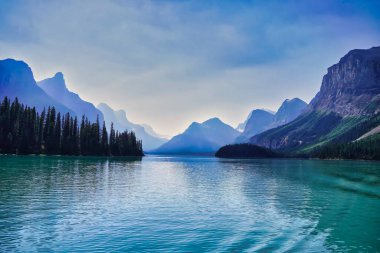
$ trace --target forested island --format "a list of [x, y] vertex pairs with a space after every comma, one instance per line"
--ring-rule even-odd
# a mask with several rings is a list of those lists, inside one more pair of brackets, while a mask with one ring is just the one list
[[271, 158], [282, 157], [282, 155], [271, 150], [266, 148], [255, 145], [245, 143], [243, 144], [239, 144], [227, 145], [221, 148], [216, 152], [215, 156], [221, 158]]
[[135, 134], [126, 130], [122, 132], [115, 131], [112, 124], [109, 135], [104, 122], [100, 125], [99, 118], [95, 122], [91, 122], [84, 116], [78, 121], [77, 117], [72, 117], [69, 112], [61, 116], [61, 113], [56, 111], [55, 107], [49, 107], [40, 113], [34, 107], [30, 107], [19, 102], [17, 98], [13, 101], [5, 97], [2, 101], [0, 107], [0, 153], [5, 154], [37, 154], [60, 155], [104, 156], [143, 156], [142, 142], [136, 138]]

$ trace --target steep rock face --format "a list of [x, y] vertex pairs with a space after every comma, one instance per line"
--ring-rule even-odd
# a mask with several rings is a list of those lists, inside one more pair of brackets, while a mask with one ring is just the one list
[[233, 142], [239, 134], [239, 132], [230, 126], [224, 123], [218, 118], [212, 118], [202, 123], [194, 122], [181, 134], [175, 136], [170, 140], [166, 143], [161, 146], [157, 149], [153, 151], [153, 153], [170, 154], [190, 154], [213, 153], [217, 151], [221, 147], [225, 145]]
[[380, 111], [380, 47], [374, 47], [367, 50], [353, 50], [343, 57], [339, 62], [328, 69], [328, 73], [324, 75], [320, 91], [312, 101], [309, 109], [313, 110], [334, 112], [340, 115], [345, 116], [370, 115]]
[[52, 98], [37, 85], [35, 80], [31, 69], [26, 63], [22, 61], [17, 61], [12, 59], [0, 60], [0, 93], [1, 99], [6, 96], [12, 100], [13, 100], [17, 97], [21, 103], [25, 104], [29, 106], [35, 106], [38, 111], [42, 111], [45, 107], [54, 106], [56, 110], [62, 113], [66, 113], [68, 112], [75, 116], [75, 113], [71, 110], [62, 104], [58, 102]]
[[329, 68], [327, 73], [323, 78], [321, 89], [307, 108], [304, 113], [291, 122], [282, 126], [266, 131], [251, 138], [250, 143], [274, 149], [305, 151], [317, 146], [336, 141], [353, 141], [349, 137], [356, 138], [360, 137], [361, 132], [365, 133], [366, 129], [376, 123], [373, 118], [380, 112], [380, 46], [366, 50], [352, 50], [336, 64]]
[[135, 132], [137, 138], [142, 140], [143, 146], [144, 151], [148, 151], [154, 149], [158, 147], [167, 141], [166, 139], [158, 137], [153, 136], [148, 133], [147, 132], [144, 127], [133, 123], [128, 120], [126, 116], [126, 112], [123, 110], [119, 110], [115, 111], [110, 107], [106, 104], [102, 103], [98, 105], [98, 109], [103, 113], [106, 124], [108, 129], [110, 129], [111, 121], [114, 125], [114, 129], [120, 131], [124, 131], [126, 130]]
[[54, 77], [43, 80], [37, 83], [50, 97], [64, 105], [68, 108], [75, 112], [78, 117], [82, 117], [84, 115], [92, 122], [96, 122], [98, 116], [101, 125], [104, 119], [102, 112], [97, 109], [92, 103], [85, 101], [80, 98], [78, 94], [71, 92], [67, 87], [62, 72], [57, 72]]

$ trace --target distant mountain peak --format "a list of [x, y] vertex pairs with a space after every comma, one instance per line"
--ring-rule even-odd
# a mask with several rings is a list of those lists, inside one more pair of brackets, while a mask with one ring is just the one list
[[224, 125], [225, 123], [221, 121], [218, 117], [214, 117], [212, 118], [211, 118], [207, 120], [202, 123], [204, 125], [222, 125], [222, 124]]
[[54, 78], [59, 79], [64, 79], [64, 76], [62, 72], [57, 72], [54, 76]]
[[102, 102], [98, 104], [97, 107], [100, 108], [104, 108], [112, 110], [112, 108], [107, 104]]
[[67, 107], [76, 113], [78, 117], [82, 117], [84, 114], [91, 122], [95, 122], [98, 118], [101, 123], [103, 120], [103, 116], [101, 112], [97, 109], [95, 107], [92, 103], [82, 100], [79, 95], [71, 91], [67, 88], [63, 73], [58, 71], [53, 77], [38, 82], [39, 87], [41, 87], [48, 95], [54, 99]]
[[[47, 87], [45, 86], [54, 86], [54, 89], [59, 93], [68, 91], [64, 77], [63, 73], [61, 72], [57, 72], [53, 77], [49, 78], [46, 79], [39, 82], [38, 81], [39, 86], [43, 88], [44, 89]], [[52, 87], [48, 87], [50, 88]]]
[[185, 131], [186, 132], [192, 129], [200, 127], [202, 124], [198, 122], [192, 122], [189, 126]]
[[161, 154], [170, 153], [182, 154], [199, 153], [212, 153], [222, 146], [233, 142], [239, 134], [239, 132], [223, 122], [219, 118], [215, 117], [207, 120], [201, 123], [196, 122], [192, 122], [188, 128], [182, 133], [173, 137], [167, 142], [161, 146], [157, 149], [152, 152], [157, 153], [163, 153]]
[[280, 110], [286, 106], [292, 105], [293, 106], [299, 106], [303, 107], [307, 105], [308, 104], [304, 101], [298, 98], [294, 98], [290, 99], [285, 99], [276, 113], [277, 114]]
[[34, 78], [33, 73], [31, 69], [28, 64], [22, 61], [11, 59], [7, 59], [3, 60], [0, 60], [0, 96], [6, 96], [11, 99], [18, 98], [20, 102], [25, 104], [29, 106], [35, 106], [38, 111], [41, 111], [49, 106], [53, 106], [62, 113], [70, 112], [73, 116], [75, 113], [67, 107], [47, 94], [42, 88], [38, 86]]
[[5, 73], [12, 73], [16, 75], [20, 78], [30, 83], [35, 83], [35, 82], [32, 70], [26, 62], [9, 58], [8, 58], [4, 60], [0, 60], [0, 71], [1, 71]]
[[236, 142], [240, 143], [248, 141], [251, 137], [262, 132], [267, 130], [273, 128], [283, 125], [293, 120], [301, 114], [307, 106], [307, 103], [297, 97], [292, 99], [285, 99], [281, 105], [277, 112], [274, 113], [265, 109], [254, 109], [249, 115], [247, 119], [243, 124], [238, 127], [242, 128], [244, 126], [242, 133], [236, 140]]
[[17, 66], [30, 68], [28, 64], [27, 63], [23, 61], [10, 58], [8, 58], [1, 61], [3, 62], [3, 63], [8, 66], [13, 67]]
[[283, 104], [292, 103], [307, 103], [305, 102], [299, 98], [295, 97], [296, 98], [289, 99], [285, 99], [283, 103]]

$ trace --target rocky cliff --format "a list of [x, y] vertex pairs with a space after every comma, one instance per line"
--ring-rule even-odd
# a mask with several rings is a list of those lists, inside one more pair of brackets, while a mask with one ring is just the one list
[[266, 131], [251, 138], [250, 142], [254, 144], [274, 149], [306, 151], [318, 146], [331, 142], [351, 141], [354, 140], [378, 124], [377, 116], [380, 111], [380, 47], [375, 47], [365, 50], [352, 50], [346, 55], [336, 64], [329, 68], [327, 73], [323, 78], [321, 88], [304, 113], [293, 121], [285, 125]]
[[380, 111], [380, 47], [374, 47], [367, 50], [352, 50], [337, 63], [329, 68], [327, 73], [323, 78], [321, 88], [319, 92], [310, 104], [310, 110], [325, 111], [334, 112], [343, 116], [371, 115]]

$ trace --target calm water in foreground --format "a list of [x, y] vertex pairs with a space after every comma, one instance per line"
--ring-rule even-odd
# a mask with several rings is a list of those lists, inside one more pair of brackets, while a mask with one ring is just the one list
[[141, 160], [49, 157], [12, 157], [0, 156], [0, 252], [14, 251], [101, 252], [298, 252], [380, 252], [380, 162], [290, 160], [224, 160], [213, 158], [169, 157], [146, 157]]

